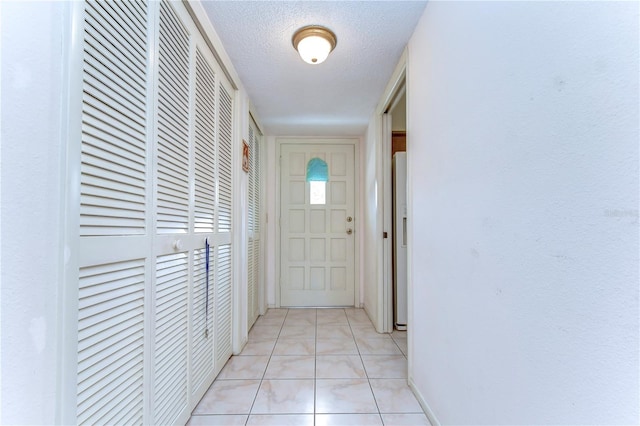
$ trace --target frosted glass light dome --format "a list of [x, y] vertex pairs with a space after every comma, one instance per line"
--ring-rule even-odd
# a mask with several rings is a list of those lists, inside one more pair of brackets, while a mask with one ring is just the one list
[[325, 39], [318, 36], [309, 36], [298, 43], [298, 51], [302, 59], [309, 64], [318, 64], [323, 62], [328, 56], [331, 50], [331, 44]]
[[337, 41], [334, 33], [324, 27], [316, 26], [308, 26], [300, 29], [295, 33], [292, 39], [293, 46], [297, 50], [304, 61], [310, 64], [320, 64], [326, 59], [331, 51], [335, 48]]

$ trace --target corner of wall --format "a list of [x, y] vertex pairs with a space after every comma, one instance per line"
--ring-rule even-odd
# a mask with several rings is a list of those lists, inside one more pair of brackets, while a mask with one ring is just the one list
[[417, 387], [411, 376], [408, 379], [408, 384], [409, 386], [432, 426], [439, 426], [442, 425], [431, 408], [424, 397], [424, 396]]

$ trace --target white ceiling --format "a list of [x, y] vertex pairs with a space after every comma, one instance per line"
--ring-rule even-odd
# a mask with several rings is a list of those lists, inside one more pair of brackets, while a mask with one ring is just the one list
[[[267, 134], [286, 136], [351, 136], [364, 134], [369, 119], [424, 9], [426, 1], [229, 1], [203, 0], [202, 3], [252, 101], [256, 113]], [[313, 24], [326, 26], [335, 32], [338, 40], [336, 48], [325, 62], [319, 65], [308, 65], [300, 59], [291, 42], [292, 35], [298, 28]]]

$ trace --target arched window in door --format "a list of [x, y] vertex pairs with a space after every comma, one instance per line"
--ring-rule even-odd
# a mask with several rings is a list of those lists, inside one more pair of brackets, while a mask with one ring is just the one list
[[328, 166], [326, 162], [320, 158], [316, 157], [310, 159], [307, 165], [306, 177], [306, 181], [310, 183], [309, 187], [310, 189], [310, 204], [326, 204], [326, 183], [328, 180]]

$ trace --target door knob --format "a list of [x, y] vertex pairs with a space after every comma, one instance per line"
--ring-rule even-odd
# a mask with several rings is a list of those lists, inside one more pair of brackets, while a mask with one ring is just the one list
[[353, 230], [350, 228], [348, 228], [346, 232], [349, 236], [350, 235], [353, 233]]

